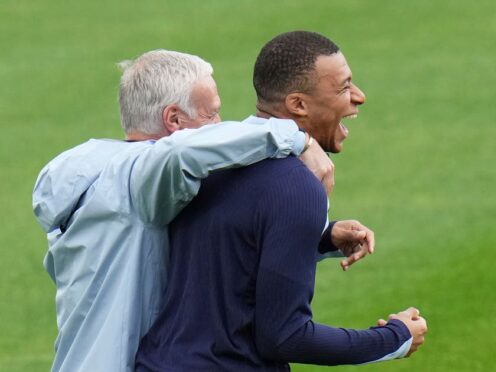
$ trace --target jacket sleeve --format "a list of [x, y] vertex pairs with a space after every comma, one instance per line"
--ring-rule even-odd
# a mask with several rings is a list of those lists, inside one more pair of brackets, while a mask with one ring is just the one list
[[286, 175], [287, 177], [269, 185], [259, 204], [261, 208], [258, 239], [261, 243], [261, 248], [256, 287], [255, 316], [255, 341], [257, 349], [265, 359], [274, 361], [330, 365], [349, 364], [360, 364], [403, 357], [409, 350], [411, 343], [411, 335], [402, 321], [392, 320], [384, 327], [375, 327], [365, 330], [338, 328], [316, 323], [312, 319], [311, 301], [313, 296], [315, 273], [315, 254], [326, 218], [326, 197], [322, 188], [312, 177], [305, 168], [301, 167]]
[[340, 258], [344, 257], [343, 253], [332, 243], [332, 231], [334, 224], [338, 221], [333, 221], [329, 222], [326, 222], [326, 226], [322, 234], [319, 244], [317, 254], [317, 258], [316, 256], [317, 261], [321, 261], [328, 258]]
[[132, 203], [144, 223], [161, 226], [170, 222], [198, 192], [201, 180], [213, 171], [233, 167], [245, 166], [269, 158], [282, 158], [291, 154], [299, 155], [303, 149], [305, 137], [293, 121], [285, 120], [271, 119], [262, 124], [253, 124], [242, 122], [227, 122], [205, 126], [199, 129], [182, 130], [161, 139], [144, 151], [134, 162], [130, 176], [130, 191]]

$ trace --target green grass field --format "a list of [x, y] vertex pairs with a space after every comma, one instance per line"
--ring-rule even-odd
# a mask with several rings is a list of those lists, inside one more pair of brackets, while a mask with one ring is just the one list
[[[31, 191], [39, 169], [56, 154], [91, 137], [121, 138], [116, 94], [120, 74], [114, 63], [156, 48], [174, 49], [197, 54], [212, 62], [223, 103], [223, 119], [241, 119], [254, 111], [254, 97], [251, 81], [252, 64], [261, 46], [276, 33], [296, 29], [312, 29], [328, 36], [340, 45], [354, 73], [354, 80], [369, 96], [359, 118], [349, 123], [350, 135], [343, 153], [335, 157], [337, 185], [332, 200], [332, 218], [358, 218], [376, 231], [377, 253], [343, 273], [335, 260], [319, 264], [314, 310], [316, 320], [335, 326], [366, 328], [380, 318], [414, 304], [428, 320], [430, 330], [424, 346], [410, 359], [360, 367], [360, 371], [492, 371], [496, 362], [496, 329], [494, 317], [496, 310], [496, 225], [496, 107], [494, 101], [496, 81], [496, 6], [493, 0], [463, 1], [419, 0], [410, 2], [387, 0], [365, 1], [352, 0], [262, 1], [255, 0], [181, 1], [85, 1], [26, 1], [4, 0], [0, 4], [0, 171], [1, 241], [0, 260], [0, 371], [47, 371], [51, 363], [55, 336], [54, 287], [41, 266], [46, 249], [45, 237], [31, 213]], [[293, 371], [325, 371], [326, 367], [293, 365]], [[335, 371], [352, 371], [357, 367], [335, 367]]]

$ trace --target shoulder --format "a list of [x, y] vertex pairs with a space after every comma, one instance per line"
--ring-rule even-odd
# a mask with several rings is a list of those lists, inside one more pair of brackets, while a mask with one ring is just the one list
[[300, 159], [294, 156], [289, 156], [285, 158], [271, 159], [267, 159], [259, 162], [249, 167], [245, 168], [248, 171], [257, 174], [263, 175], [270, 178], [287, 177], [291, 175], [297, 174], [301, 177], [306, 177], [312, 174]]
[[291, 156], [281, 159], [267, 159], [246, 167], [220, 171], [213, 174], [203, 181], [199, 196], [206, 195], [210, 198], [221, 191], [223, 200], [231, 195], [243, 195], [244, 200], [256, 201], [257, 205], [263, 209], [264, 205], [272, 204], [287, 205], [289, 206], [307, 202], [314, 206], [322, 205], [325, 211], [327, 207], [327, 196], [321, 183], [297, 157]]
[[[294, 156], [290, 156], [283, 159], [268, 159], [259, 163], [260, 173], [264, 175], [267, 179], [271, 180], [273, 184], [279, 186], [284, 185], [291, 186], [290, 189], [308, 188], [315, 189], [315, 192], [321, 192], [325, 194], [324, 188], [317, 178], [313, 174], [305, 165], [301, 160]], [[290, 185], [289, 182], [293, 182]]]
[[224, 182], [235, 182], [243, 184], [247, 187], [261, 189], [267, 192], [277, 193], [281, 189], [296, 193], [306, 191], [310, 189], [324, 198], [326, 198], [325, 191], [321, 183], [297, 157], [293, 156], [279, 159], [267, 159], [246, 167], [227, 170], [218, 172], [213, 176], [208, 177], [207, 181], [215, 179], [220, 179]]
[[48, 163], [47, 166], [56, 167], [74, 166], [75, 163], [83, 167], [88, 166], [86, 165], [100, 164], [125, 148], [126, 142], [122, 141], [101, 139], [90, 139], [88, 141], [67, 150], [61, 153]]
[[327, 207], [327, 196], [321, 183], [298, 158], [290, 156], [284, 159], [269, 159], [259, 163], [258, 167], [254, 168], [254, 174], [259, 177], [259, 182], [263, 184], [263, 192], [261, 196], [262, 204], [271, 205], [277, 205], [284, 210], [289, 209], [293, 211], [298, 210], [305, 210], [326, 213]]

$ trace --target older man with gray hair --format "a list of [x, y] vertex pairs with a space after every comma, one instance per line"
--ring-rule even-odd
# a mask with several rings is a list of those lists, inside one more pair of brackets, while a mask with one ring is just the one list
[[126, 140], [92, 139], [61, 154], [47, 164], [40, 173], [33, 191], [33, 211], [47, 235], [49, 248], [44, 261], [44, 266], [56, 285], [56, 304], [58, 333], [53, 371], [131, 371], [134, 367], [134, 359], [140, 338], [146, 333], [158, 314], [167, 282], [168, 252], [168, 224], [197, 193], [202, 179], [212, 171], [223, 168], [248, 165], [269, 157], [283, 157], [305, 153], [303, 157], [330, 189], [332, 185], [332, 164], [323, 151], [316, 143], [309, 145], [309, 137], [292, 122], [274, 119], [263, 125], [234, 122], [211, 125], [195, 130], [188, 129], [219, 121], [220, 101], [212, 75], [212, 67], [199, 57], [177, 52], [159, 50], [145, 53], [134, 61], [125, 63], [120, 89], [120, 102], [122, 123]]
[[220, 121], [219, 113], [221, 104], [215, 82], [212, 77], [213, 71], [212, 66], [199, 57], [178, 52], [157, 50], [146, 53], [135, 61], [125, 61], [120, 64], [124, 71], [121, 81], [119, 100], [120, 104], [122, 125], [128, 137], [135, 139], [145, 137], [159, 138], [169, 135], [177, 129], [190, 128], [195, 128], [207, 123], [216, 123]]

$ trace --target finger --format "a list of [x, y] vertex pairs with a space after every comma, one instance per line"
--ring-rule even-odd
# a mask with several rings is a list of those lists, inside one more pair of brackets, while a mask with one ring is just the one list
[[397, 319], [398, 319], [398, 315], [396, 314], [389, 314], [388, 319], [388, 320]]
[[354, 253], [353, 253], [351, 257], [354, 259], [354, 263], [355, 262], [361, 259], [367, 255], [368, 253], [368, 248], [364, 245], [358, 245], [358, 250]]
[[361, 250], [353, 254], [349, 257], [346, 259], [349, 261], [349, 265], [351, 265], [355, 263], [364, 257], [368, 254], [367, 250], [365, 248], [361, 248]]
[[414, 344], [416, 347], [417, 348], [421, 346], [425, 341], [425, 337], [421, 336], [419, 336], [415, 338], [415, 340]]
[[411, 307], [409, 308], [402, 313], [406, 313], [410, 318], [410, 319], [414, 320], [418, 320], [420, 316], [420, 313], [418, 309], [413, 307]]
[[332, 193], [334, 186], [334, 173], [332, 172], [327, 172], [322, 179], [322, 183], [325, 189], [327, 195], [329, 195]]
[[362, 241], [359, 243], [367, 245], [368, 252], [371, 254], [374, 252], [375, 248], [375, 236], [374, 232], [362, 224], [358, 221], [356, 221], [358, 228], [358, 230], [362, 233], [361, 236]]
[[422, 319], [424, 323], [424, 333], [422, 334], [427, 334], [428, 332], [428, 328], [426, 320], [424, 318], [420, 317], [421, 321]]
[[366, 242], [366, 238], [367, 234], [365, 230], [359, 229], [353, 229], [348, 231], [347, 230], [348, 237], [347, 235], [348, 240], [355, 242], [357, 244], [361, 244]]
[[373, 231], [369, 229], [366, 228], [366, 239], [365, 237], [367, 244], [369, 253], [372, 254], [375, 250], [375, 235]]
[[[367, 243], [365, 239], [366, 237], [366, 231], [353, 230], [348, 227], [335, 226], [334, 228], [339, 237], [340, 241], [345, 242], [346, 248], [342, 249], [343, 253], [348, 257], [355, 253], [359, 252], [363, 248], [359, 245]], [[364, 248], [367, 250], [367, 247]]]
[[383, 319], [379, 319], [377, 322], [377, 325], [380, 326], [385, 326], [387, 323], [387, 321]]
[[417, 347], [416, 346], [412, 344], [411, 348], [410, 349], [406, 355], [405, 357], [407, 358], [411, 356], [411, 354], [412, 354], [417, 351]]
[[340, 261], [340, 265], [343, 271], [347, 271], [349, 267], [349, 265], [347, 259]]
[[367, 241], [364, 241], [362, 244], [363, 249], [365, 250], [367, 254], [373, 254], [374, 252], [373, 246], [372, 248]]
[[349, 265], [350, 265], [360, 260], [366, 256], [369, 253], [366, 245], [357, 245], [358, 248], [353, 248], [354, 253], [349, 256], [346, 260], [347, 260]]
[[421, 323], [422, 334], [425, 335], [428, 331], [427, 323], [425, 319], [423, 317], [419, 316], [416, 320], [417, 322]]
[[326, 154], [328, 161], [327, 167], [325, 167], [324, 174], [322, 181], [324, 183], [326, 190], [326, 191], [329, 196], [332, 192], [335, 184], [334, 173], [335, 168], [334, 164], [332, 160], [328, 154]]
[[351, 265], [352, 265], [356, 262], [362, 258], [367, 254], [366, 250], [363, 251], [355, 253], [341, 261], [341, 266], [345, 272]]

